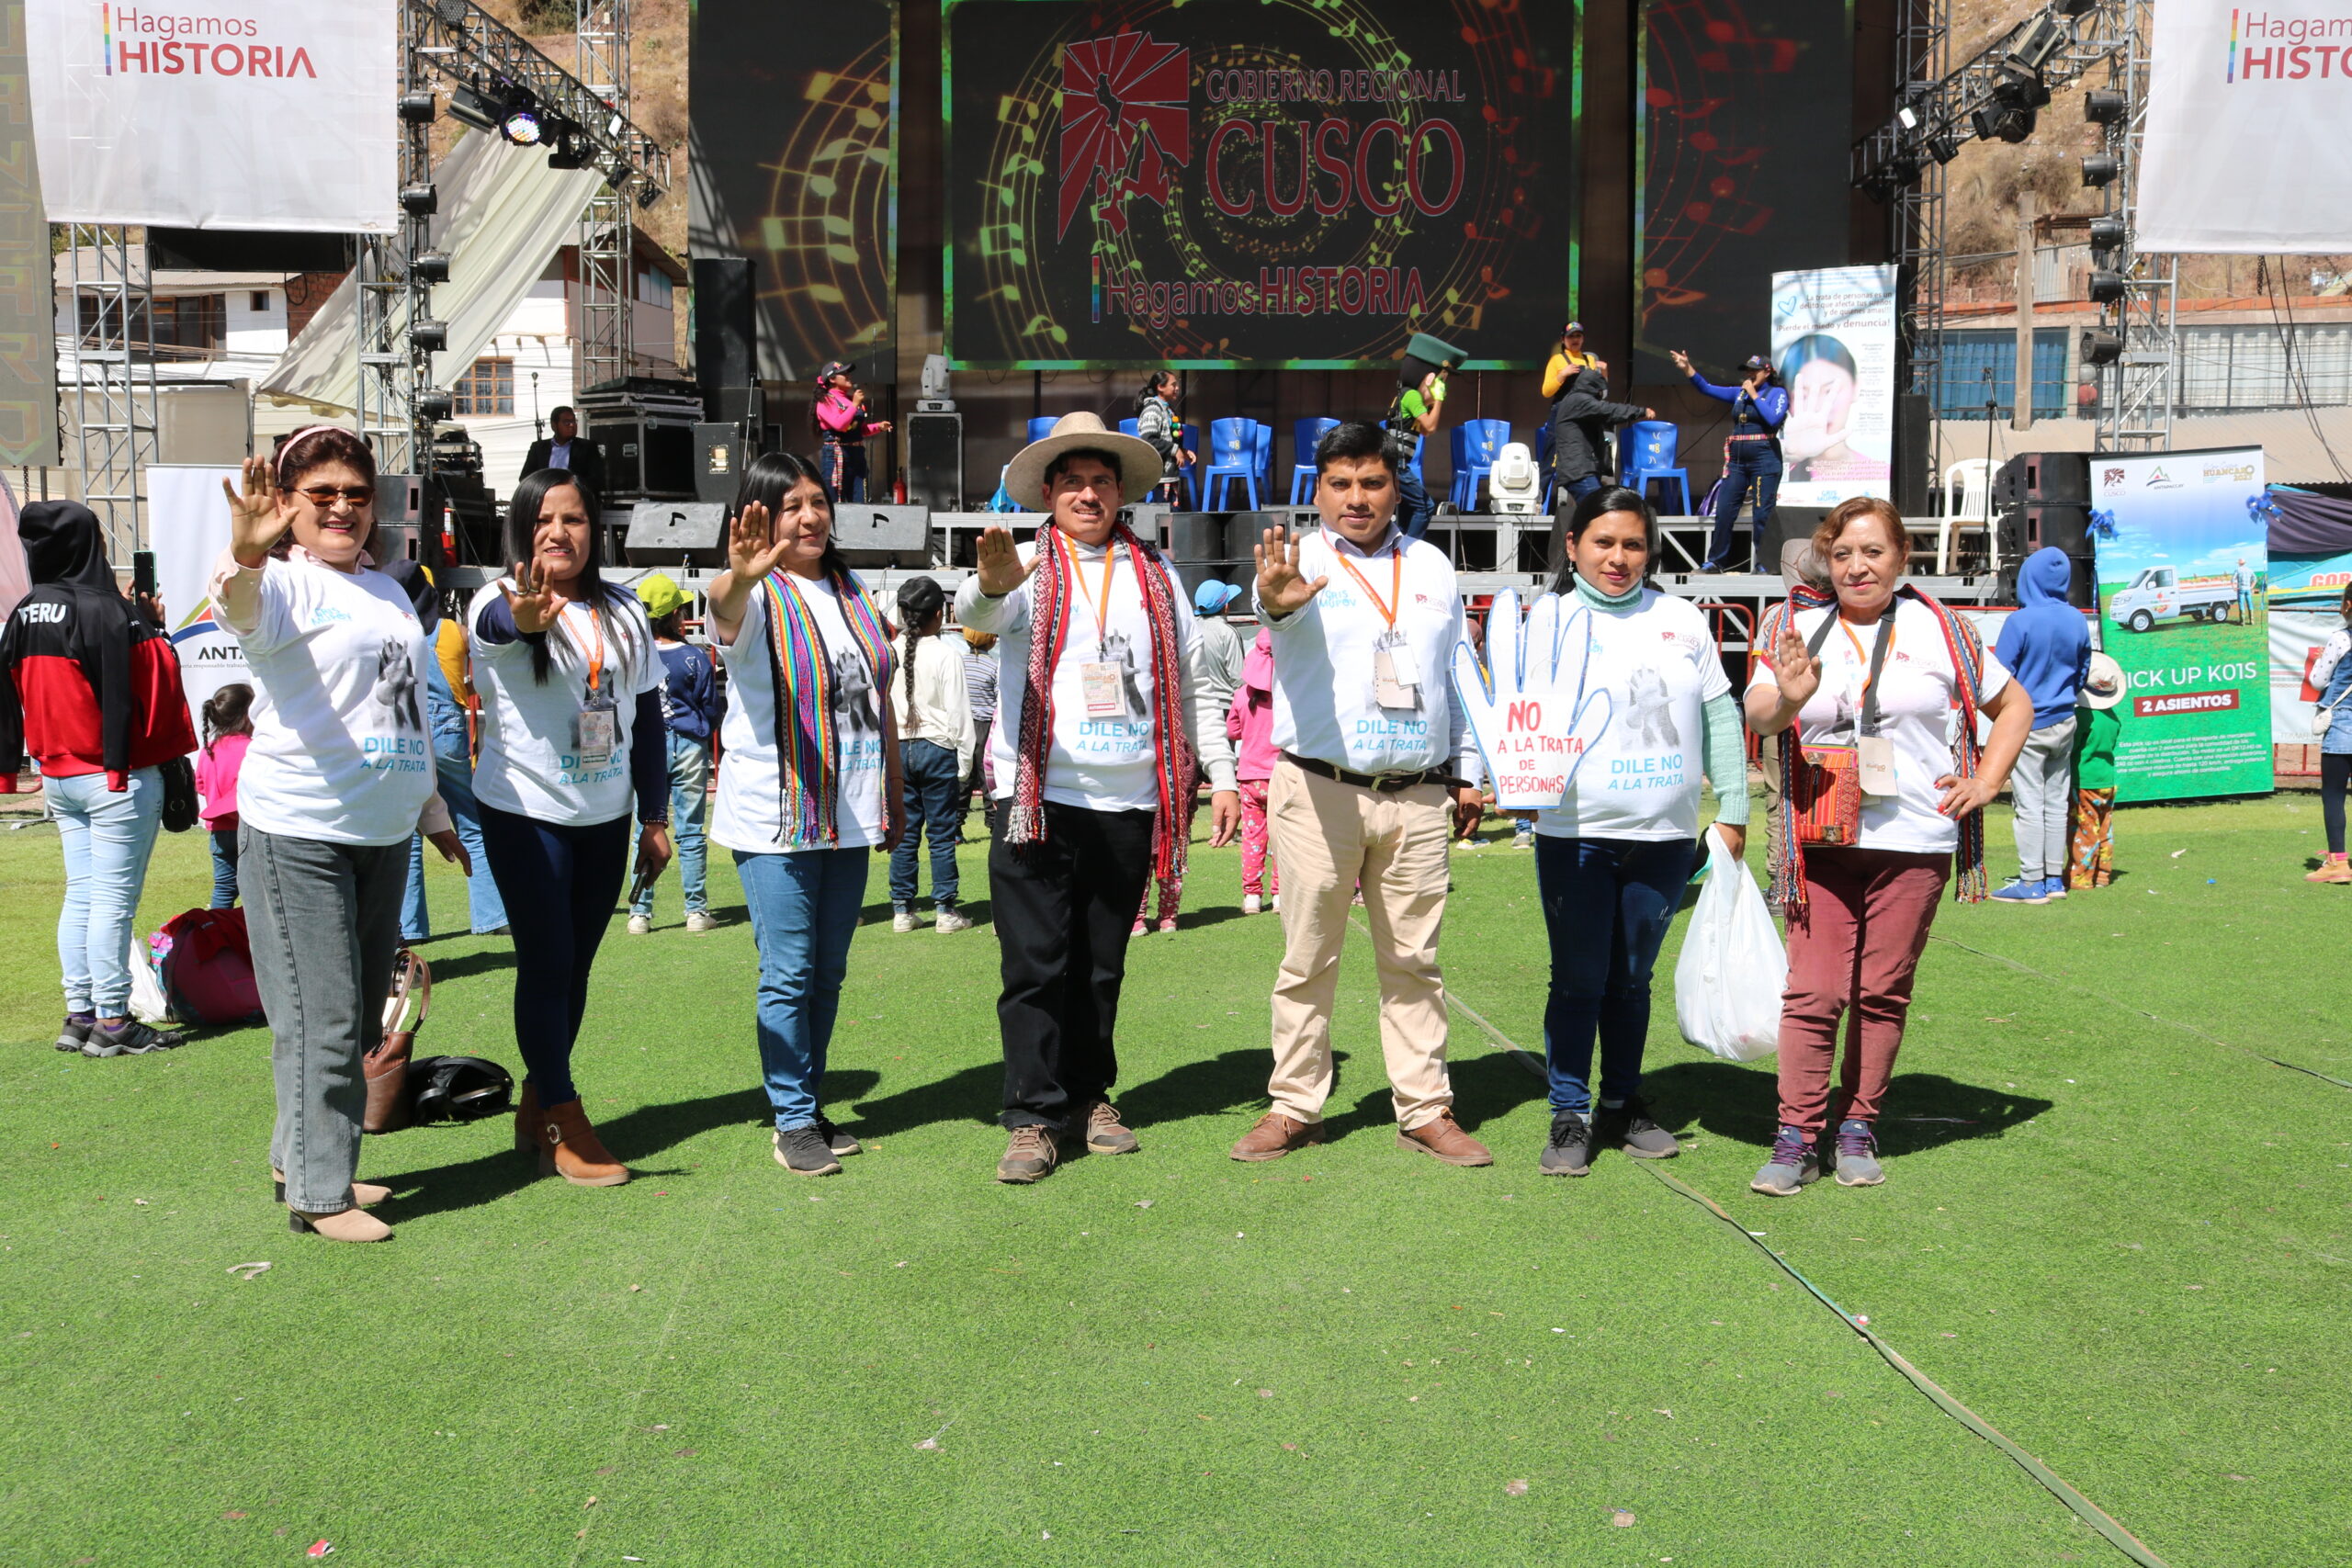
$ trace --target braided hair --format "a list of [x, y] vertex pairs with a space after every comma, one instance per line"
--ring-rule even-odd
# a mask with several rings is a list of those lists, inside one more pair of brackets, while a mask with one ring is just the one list
[[900, 615], [901, 662], [903, 668], [905, 699], [910, 718], [914, 709], [914, 671], [919, 644], [942, 611], [944, 602], [944, 591], [934, 580], [922, 576], [907, 580], [899, 589], [898, 599]]

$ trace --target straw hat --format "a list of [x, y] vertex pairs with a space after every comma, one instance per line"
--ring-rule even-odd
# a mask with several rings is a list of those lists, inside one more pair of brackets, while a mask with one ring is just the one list
[[2087, 672], [2079, 694], [2080, 705], [2092, 709], [2105, 709], [2118, 705], [2125, 693], [2125, 677], [2117, 660], [2105, 652], [2094, 652], [2091, 657]]
[[1024, 506], [1035, 507], [1043, 491], [1046, 468], [1058, 455], [1082, 447], [1116, 455], [1123, 483], [1123, 504], [1132, 504], [1146, 498], [1160, 482], [1162, 460], [1156, 449], [1141, 439], [1105, 427], [1098, 414], [1080, 411], [1060, 417], [1048, 435], [1023, 447], [1011, 461], [1003, 481], [1006, 493]]

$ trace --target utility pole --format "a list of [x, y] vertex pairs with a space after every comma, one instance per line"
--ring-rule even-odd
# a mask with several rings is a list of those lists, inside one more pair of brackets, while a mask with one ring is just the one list
[[2033, 315], [2036, 288], [2036, 230], [2037, 195], [2029, 184], [2019, 187], [2014, 288], [2016, 299], [2015, 379], [2011, 423], [2013, 431], [2027, 432], [2033, 423]]

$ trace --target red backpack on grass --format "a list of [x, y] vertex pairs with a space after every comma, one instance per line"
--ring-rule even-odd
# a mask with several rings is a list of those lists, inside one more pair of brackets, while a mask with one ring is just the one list
[[174, 918], [154, 934], [150, 944], [158, 978], [174, 1014], [187, 1022], [211, 1025], [240, 1025], [263, 1021], [264, 1015], [253, 967], [243, 908], [190, 909]]

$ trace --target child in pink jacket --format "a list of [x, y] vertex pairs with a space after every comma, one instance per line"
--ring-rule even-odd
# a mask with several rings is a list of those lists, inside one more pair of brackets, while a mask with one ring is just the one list
[[236, 786], [242, 763], [253, 735], [249, 712], [254, 693], [249, 684], [238, 682], [222, 686], [202, 705], [203, 744], [194, 765], [195, 779], [200, 800], [200, 817], [210, 842], [215, 881], [209, 908], [234, 908], [239, 898], [237, 842], [239, 824]]
[[1244, 914], [1256, 914], [1278, 902], [1279, 870], [1269, 863], [1268, 789], [1277, 755], [1273, 742], [1272, 651], [1270, 633], [1261, 629], [1246, 657], [1241, 678], [1227, 716], [1227, 738], [1238, 742], [1237, 781], [1243, 807], [1242, 852]]

